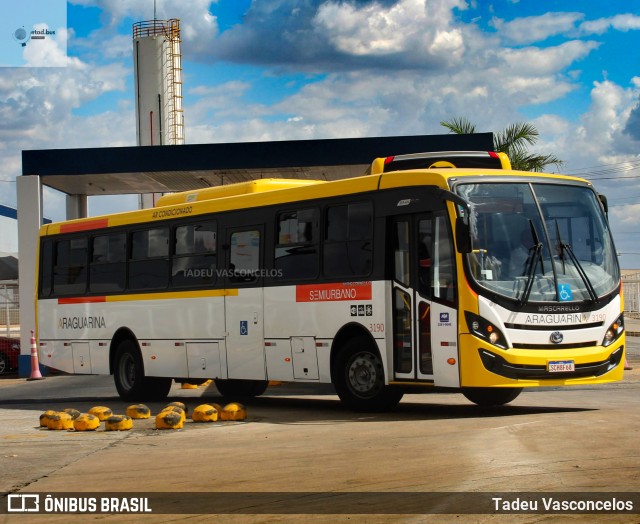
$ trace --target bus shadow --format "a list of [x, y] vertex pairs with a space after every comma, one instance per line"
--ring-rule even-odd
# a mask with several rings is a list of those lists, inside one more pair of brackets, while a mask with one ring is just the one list
[[[517, 406], [517, 398], [513, 404], [497, 407], [482, 407], [471, 403], [459, 404], [462, 395], [454, 393], [427, 393], [419, 395], [407, 395], [394, 410], [387, 412], [371, 412], [361, 413], [353, 412], [339, 400], [332, 385], [318, 385], [309, 390], [292, 384], [268, 389], [263, 396], [241, 401], [249, 408], [256, 407], [261, 422], [279, 424], [302, 423], [327, 423], [360, 421], [365, 422], [387, 421], [434, 420], [505, 417], [545, 414], [594, 411], [594, 408], [545, 406]], [[199, 400], [225, 405], [230, 400], [221, 396], [212, 384], [203, 393]], [[282, 419], [283, 414], [287, 419]]]
[[[590, 408], [534, 406], [523, 406], [511, 405], [490, 408], [477, 406], [472, 404], [467, 405], [440, 403], [431, 401], [419, 402], [401, 402], [393, 411], [377, 413], [373, 412], [357, 413], [350, 410], [337, 399], [295, 398], [278, 398], [265, 396], [248, 402], [246, 406], [260, 408], [263, 413], [260, 421], [274, 424], [336, 422], [351, 422], [355, 421], [369, 422], [463, 419], [468, 418], [489, 418], [523, 416], [535, 414], [547, 414], [594, 411]], [[286, 420], [270, 415], [270, 411], [276, 412], [280, 415], [288, 411]]]

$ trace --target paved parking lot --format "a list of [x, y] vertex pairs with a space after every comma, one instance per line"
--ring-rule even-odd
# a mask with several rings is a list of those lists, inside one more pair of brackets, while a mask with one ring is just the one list
[[[407, 395], [394, 414], [355, 414], [344, 409], [330, 387], [315, 388], [310, 396], [299, 386], [274, 386], [262, 397], [247, 404], [249, 418], [244, 422], [186, 423], [182, 430], [154, 430], [152, 421], [135, 421], [132, 432], [91, 432], [51, 431], [38, 428], [39, 416], [46, 409], [74, 408], [84, 412], [98, 404], [123, 414], [127, 405], [118, 399], [111, 377], [79, 376], [51, 376], [40, 382], [14, 378], [0, 380], [0, 489], [6, 493], [109, 493], [130, 494], [161, 493], [165, 503], [196, 505], [188, 510], [190, 521], [210, 521], [216, 504], [235, 503], [242, 513], [216, 516], [216, 522], [498, 522], [593, 522], [596, 515], [467, 514], [476, 497], [498, 493], [610, 493], [619, 499], [640, 493], [640, 458], [637, 452], [640, 427], [640, 361], [632, 354], [634, 368], [621, 383], [575, 388], [549, 388], [525, 392], [509, 406], [501, 409], [479, 409], [457, 394]], [[174, 386], [169, 400], [182, 400], [192, 411], [199, 403], [222, 402], [214, 386], [187, 391]], [[103, 515], [80, 515], [82, 520], [171, 522], [185, 519], [176, 514], [150, 515]], [[70, 515], [4, 515], [7, 522], [27, 521], [68, 522]], [[637, 503], [635, 514], [597, 514], [598, 522], [640, 522]], [[418, 515], [410, 512], [422, 502], [432, 512], [445, 505], [453, 514]], [[415, 493], [444, 494], [440, 499], [415, 501], [406, 495]], [[288, 504], [311, 512], [303, 515], [285, 515]], [[375, 504], [380, 515], [362, 515], [363, 507]], [[276, 492], [276, 501], [261, 500], [259, 493]], [[167, 403], [151, 403], [154, 414]], [[348, 498], [354, 493], [365, 493], [364, 499]], [[273, 514], [262, 514], [266, 508], [276, 508]], [[214, 494], [202, 499], [197, 493]]]

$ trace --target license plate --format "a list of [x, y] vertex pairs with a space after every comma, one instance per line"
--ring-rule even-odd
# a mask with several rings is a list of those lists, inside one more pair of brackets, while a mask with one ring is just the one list
[[575, 364], [573, 360], [564, 360], [560, 361], [548, 361], [548, 372], [552, 373], [569, 372], [575, 372]]

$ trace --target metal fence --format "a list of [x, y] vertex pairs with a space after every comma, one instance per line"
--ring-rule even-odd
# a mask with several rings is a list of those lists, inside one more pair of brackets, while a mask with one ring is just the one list
[[623, 283], [624, 297], [625, 317], [636, 318], [640, 318], [640, 273], [633, 273], [631, 274], [626, 274], [622, 276]]
[[7, 284], [3, 282], [0, 286], [0, 336], [15, 337], [20, 337], [19, 305], [19, 296], [18, 285], [14, 283]]

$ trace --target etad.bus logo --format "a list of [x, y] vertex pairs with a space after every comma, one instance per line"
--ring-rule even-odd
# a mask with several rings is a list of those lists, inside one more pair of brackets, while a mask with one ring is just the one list
[[440, 315], [440, 322], [443, 323], [449, 323], [449, 313], [447, 312], [441, 312]]

